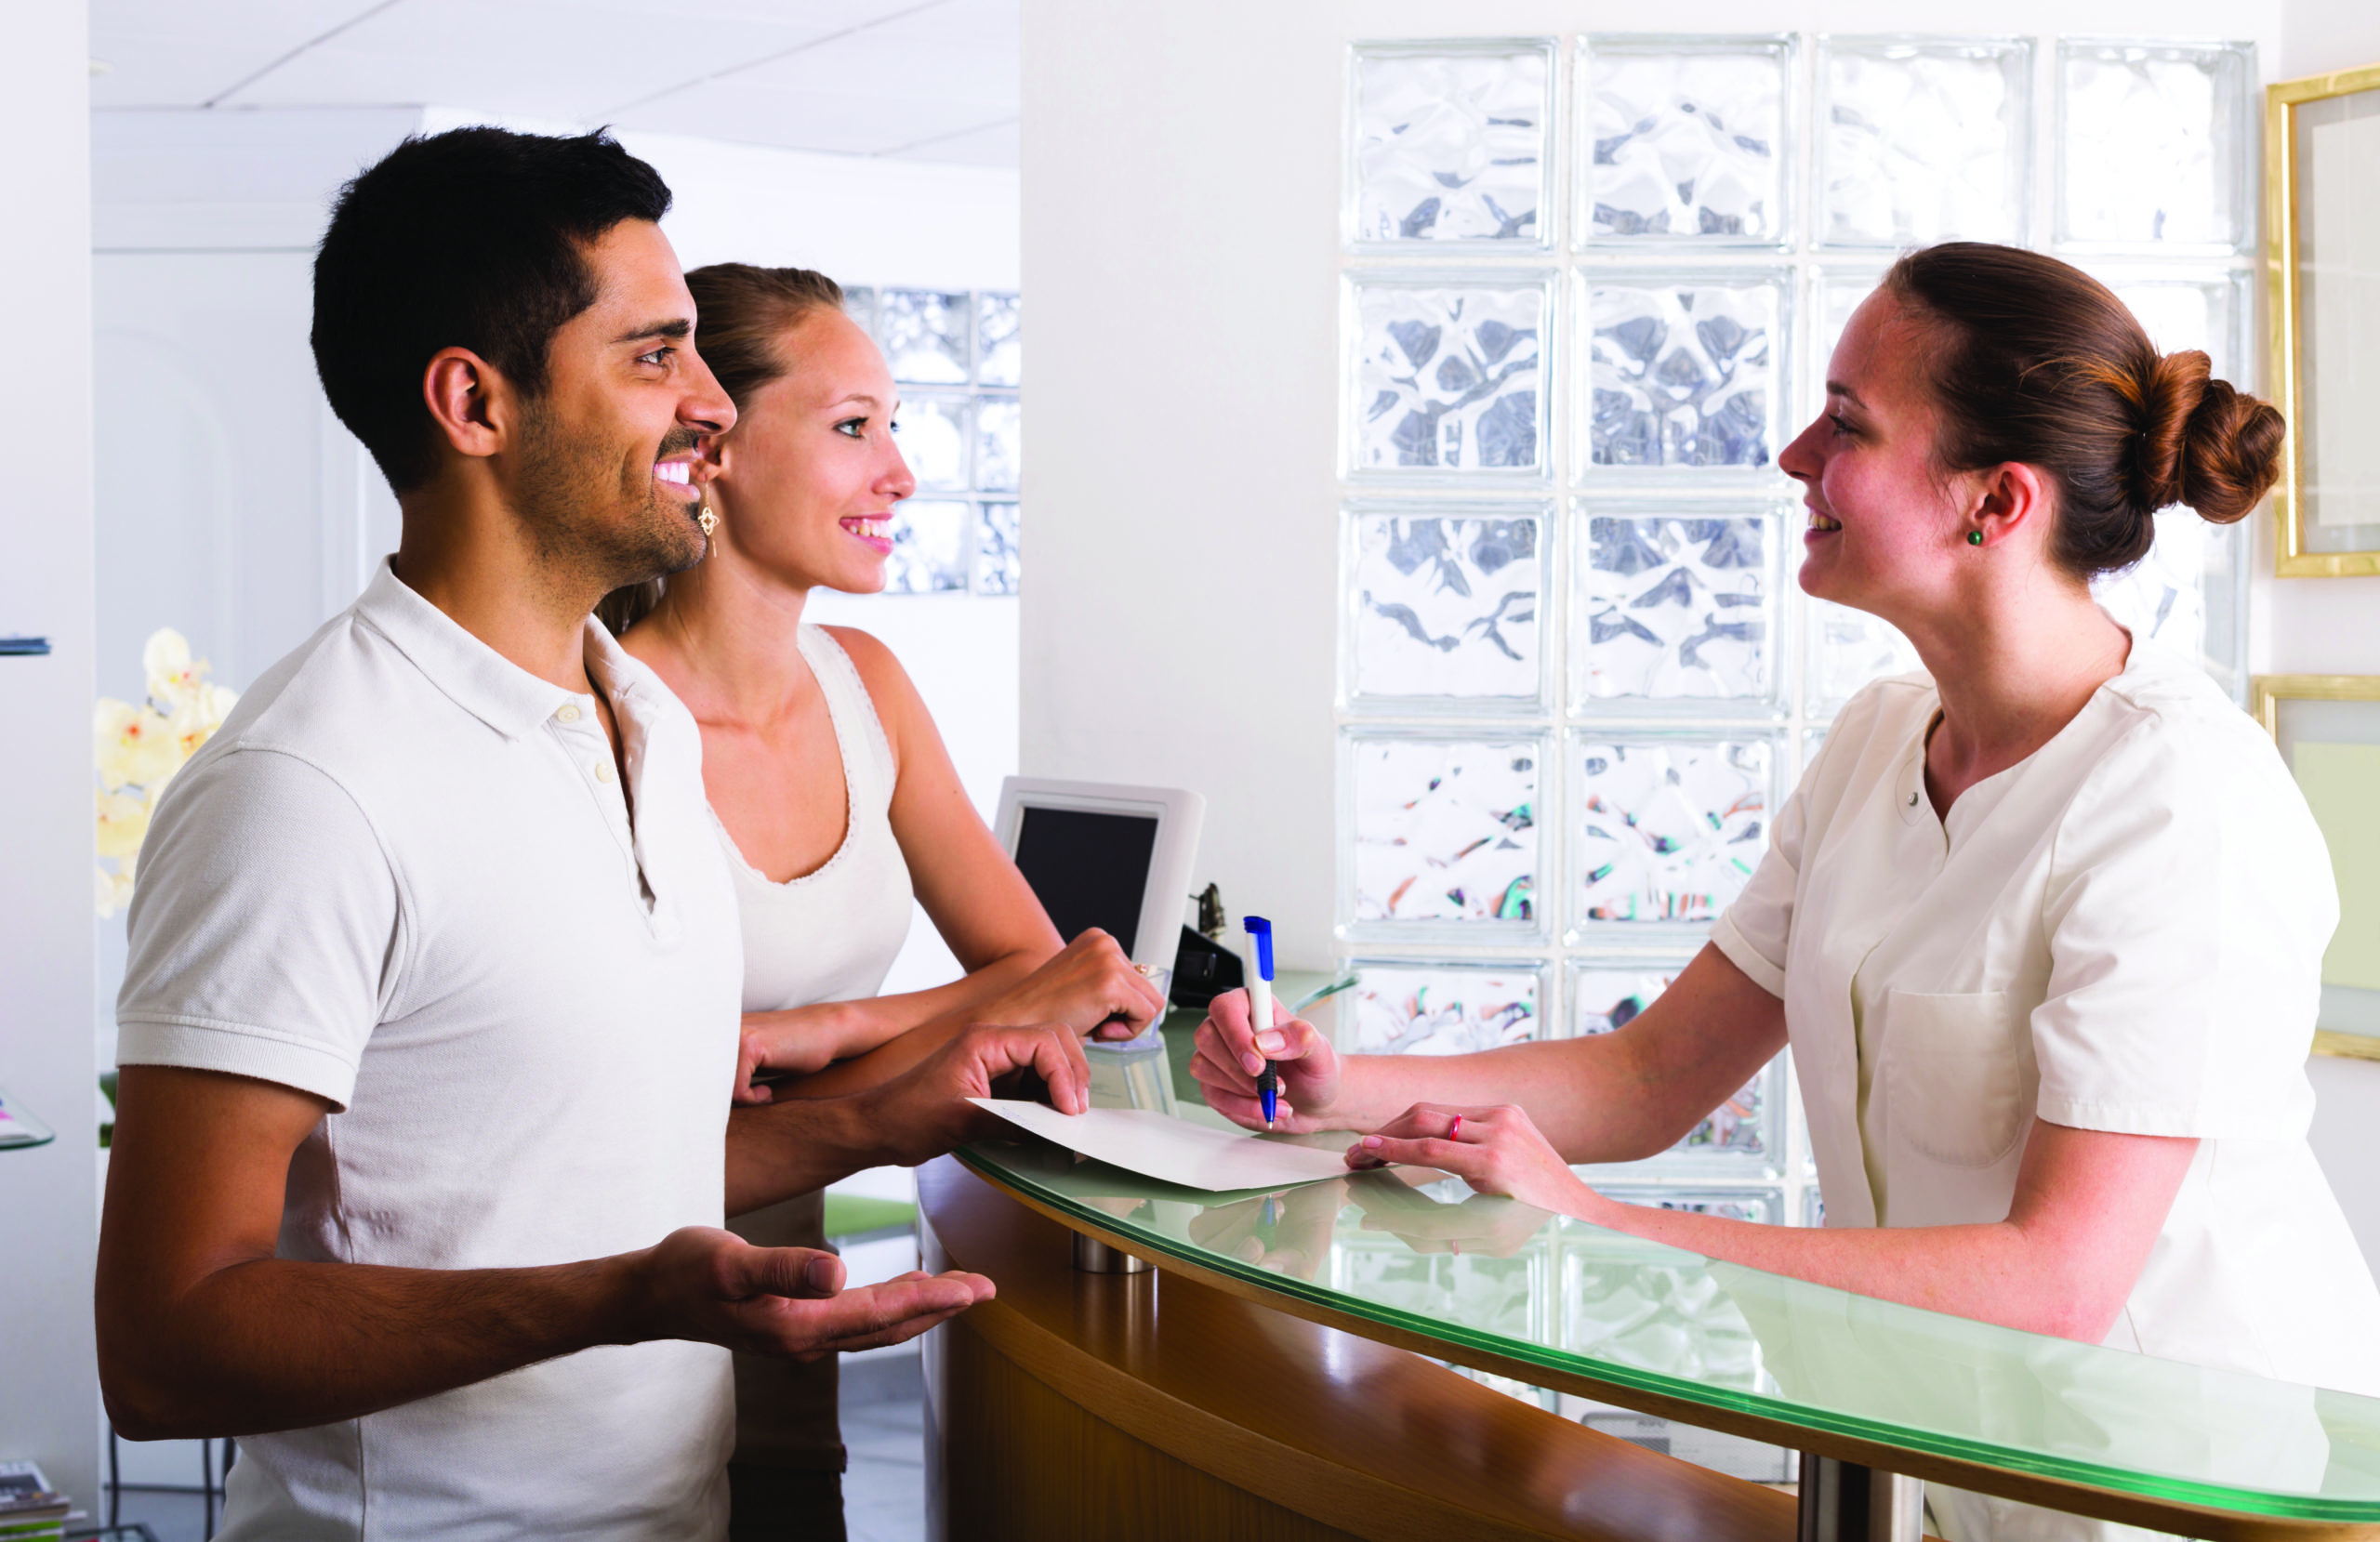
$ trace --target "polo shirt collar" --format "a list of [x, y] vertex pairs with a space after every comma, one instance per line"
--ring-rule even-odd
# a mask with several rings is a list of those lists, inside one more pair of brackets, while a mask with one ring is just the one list
[[536, 677], [504, 657], [400, 580], [384, 558], [374, 579], [355, 603], [356, 614], [388, 639], [446, 695], [509, 740], [526, 734], [580, 694]]

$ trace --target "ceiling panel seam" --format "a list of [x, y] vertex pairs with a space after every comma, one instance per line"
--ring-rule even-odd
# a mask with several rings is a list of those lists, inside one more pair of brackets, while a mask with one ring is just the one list
[[940, 7], [948, 0], [925, 0], [919, 4], [791, 46], [701, 75], [602, 111], [592, 116], [606, 120], [627, 111], [822, 46]]
[[1020, 114], [1008, 114], [992, 121], [919, 138], [870, 153], [882, 157], [898, 156], [917, 149], [996, 129], [1020, 121]]
[[361, 12], [327, 31], [290, 50], [202, 102], [202, 108], [214, 109], [233, 95], [260, 80], [312, 49], [344, 33], [364, 22], [402, 4], [404, 0], [379, 0]]

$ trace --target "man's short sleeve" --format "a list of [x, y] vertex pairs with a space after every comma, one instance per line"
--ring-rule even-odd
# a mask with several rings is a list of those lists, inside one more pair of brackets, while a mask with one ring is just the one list
[[294, 755], [241, 746], [200, 760], [170, 786], [142, 848], [130, 918], [130, 956], [118, 1005], [119, 1062], [221, 1071], [285, 1085], [347, 1106], [365, 1044], [383, 1014], [399, 960], [400, 906], [396, 879], [370, 824], [350, 795], [324, 772]]

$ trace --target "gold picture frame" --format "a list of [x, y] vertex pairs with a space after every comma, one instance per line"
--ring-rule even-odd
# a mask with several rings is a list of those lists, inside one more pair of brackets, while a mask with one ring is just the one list
[[[2366, 750], [2380, 758], [2380, 676], [2275, 675], [2254, 678], [2249, 708], [2270, 735], [2303, 788], [2307, 782], [2296, 762], [2295, 748], [2300, 732], [2320, 733], [2327, 750]], [[2312, 1053], [2380, 1061], [2380, 990], [2333, 981], [2333, 960], [2326, 956], [2321, 1014], [2312, 1046]], [[2352, 877], [2341, 876], [2342, 934], [2367, 913], [2358, 906], [2380, 892], [2380, 853], [2366, 850]], [[2308, 800], [2332, 844], [2334, 873], [2346, 867], [2369, 842], [2345, 831], [2336, 816], [2325, 821], [2326, 798], [2319, 786], [2307, 787]]]
[[[2308, 434], [2321, 435], [2321, 407], [2308, 389], [2305, 222], [2301, 198], [2309, 172], [2300, 155], [2300, 113], [2310, 106], [2371, 93], [2380, 108], [2380, 64], [2275, 84], [2267, 87], [2267, 259], [2270, 303], [2270, 353], [2267, 376], [2274, 401], [2290, 426], [2281, 452], [2281, 471], [2270, 501], [2277, 522], [2277, 575], [2283, 577], [2380, 575], [2380, 535], [2361, 521], [2335, 527], [2351, 533], [2326, 540], [2307, 533], [2308, 515], [2323, 524], [2305, 479], [2309, 451]], [[2323, 344], [2343, 357], [2380, 348], [2380, 336]], [[2312, 193], [2319, 201], [2328, 192], [2327, 185], [2317, 181]], [[2357, 415], [2351, 403], [2334, 404], [2342, 415]], [[2339, 110], [2360, 119], [2366, 111], [2360, 107]], [[2369, 198], [2369, 189], [2354, 189], [2357, 196]]]

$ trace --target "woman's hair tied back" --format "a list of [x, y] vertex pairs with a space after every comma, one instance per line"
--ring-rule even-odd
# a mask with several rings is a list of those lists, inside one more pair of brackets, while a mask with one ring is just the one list
[[2107, 286], [2069, 264], [2027, 249], [1980, 243], [1950, 243], [1906, 253], [1887, 272], [1883, 285], [1930, 337], [1923, 366], [1927, 390], [1939, 414], [1936, 455], [1948, 470], [1971, 472], [2011, 462], [2035, 466], [2049, 473], [2056, 487], [2059, 510], [2049, 551], [2061, 568], [2079, 580], [2136, 563], [2150, 548], [2158, 511], [2184, 504], [2210, 521], [2228, 524], [2251, 511], [2277, 479], [2285, 424], [2273, 407], [2213, 376], [2208, 354], [2193, 349], [2161, 354], [2136, 318]]

